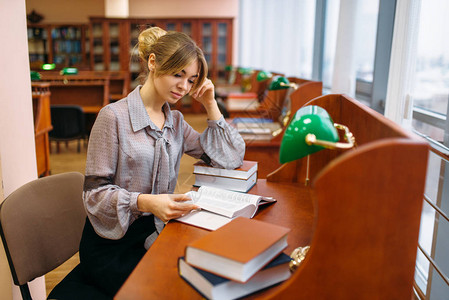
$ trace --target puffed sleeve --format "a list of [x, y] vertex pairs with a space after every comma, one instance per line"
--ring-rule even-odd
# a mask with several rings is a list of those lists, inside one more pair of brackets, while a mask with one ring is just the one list
[[120, 176], [117, 172], [117, 163], [120, 153], [120, 149], [118, 135], [118, 119], [114, 112], [110, 107], [106, 106], [100, 112], [96, 119], [90, 135], [87, 156], [83, 198], [88, 217], [95, 230], [100, 236], [111, 239], [118, 239], [124, 236], [129, 226], [141, 213], [137, 208], [137, 197], [139, 193], [127, 191], [114, 183], [115, 177]]
[[216, 121], [208, 120], [208, 126], [202, 134], [197, 133], [191, 126], [184, 121], [184, 147], [185, 153], [194, 157], [199, 158], [205, 153], [210, 159], [210, 164], [215, 167], [219, 167], [229, 169], [233, 169], [242, 165], [245, 152], [245, 142], [236, 129], [229, 125], [222, 116], [219, 120]]

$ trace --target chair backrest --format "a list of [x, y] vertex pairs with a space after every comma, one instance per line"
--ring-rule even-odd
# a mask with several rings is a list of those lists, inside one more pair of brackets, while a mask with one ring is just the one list
[[84, 176], [77, 172], [71, 172], [44, 177], [30, 182], [19, 188], [7, 197], [0, 206], [0, 233], [6, 252], [14, 283], [18, 285], [23, 285], [30, 281], [47, 273], [63, 263], [78, 251], [86, 216], [82, 198]]
[[51, 105], [51, 119], [53, 130], [49, 132], [50, 138], [61, 139], [69, 139], [81, 137], [84, 137], [85, 133], [85, 117], [84, 112], [81, 106], [75, 105]]

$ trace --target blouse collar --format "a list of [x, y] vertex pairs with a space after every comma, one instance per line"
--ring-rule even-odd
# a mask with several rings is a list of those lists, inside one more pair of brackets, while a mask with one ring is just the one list
[[[160, 130], [151, 120], [146, 110], [142, 99], [140, 95], [140, 91], [141, 85], [138, 85], [128, 96], [128, 106], [130, 118], [132, 126], [134, 133], [144, 128], [149, 126], [153, 130]], [[166, 101], [162, 108], [164, 112], [166, 120], [164, 126], [164, 127], [173, 128], [173, 118], [171, 110], [168, 103]]]

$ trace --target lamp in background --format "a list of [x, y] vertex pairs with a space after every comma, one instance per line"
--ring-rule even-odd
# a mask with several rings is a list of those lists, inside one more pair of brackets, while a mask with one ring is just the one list
[[31, 81], [39, 81], [41, 78], [41, 74], [36, 71], [30, 71]]
[[274, 76], [268, 88], [270, 90], [276, 90], [292, 88], [297, 89], [297, 87], [298, 87], [296, 83], [291, 83], [286, 77], [277, 75], [278, 76]]
[[51, 70], [55, 69], [56, 65], [53, 63], [46, 63], [42, 65], [41, 68], [43, 70]]
[[257, 78], [256, 78], [259, 82], [267, 80], [273, 77], [272, 73], [267, 71], [261, 71], [257, 74]]
[[73, 67], [67, 67], [63, 68], [60, 72], [61, 75], [74, 75], [78, 74], [78, 69]]
[[[340, 124], [334, 123], [326, 110], [321, 107], [314, 105], [301, 107], [295, 114], [290, 123], [285, 131], [280, 148], [280, 162], [283, 163], [293, 161], [324, 149], [349, 149], [354, 147], [355, 143], [355, 139], [348, 127]], [[344, 130], [343, 134], [345, 142], [339, 142], [340, 138], [337, 130]], [[307, 165], [306, 185], [308, 184], [309, 178], [309, 158], [308, 156]]]

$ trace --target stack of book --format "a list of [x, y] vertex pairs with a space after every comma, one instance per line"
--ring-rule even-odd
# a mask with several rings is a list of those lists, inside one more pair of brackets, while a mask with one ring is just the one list
[[220, 168], [216, 168], [209, 166], [201, 161], [194, 164], [194, 169], [195, 181], [194, 186], [206, 186], [219, 188], [246, 193], [256, 184], [257, 178], [257, 171], [258, 163], [254, 161], [244, 161], [242, 166], [233, 170], [231, 170]]
[[226, 108], [228, 112], [237, 111], [256, 111], [260, 104], [259, 103], [258, 98], [256, 93], [248, 92], [246, 93], [229, 93], [226, 100]]
[[241, 297], [279, 283], [289, 278], [291, 274], [289, 267], [290, 257], [282, 252], [287, 246], [287, 235], [291, 229], [258, 220], [239, 217], [216, 230], [187, 245], [184, 256], [178, 259], [178, 271], [181, 277], [206, 298], [211, 299], [233, 299]]

